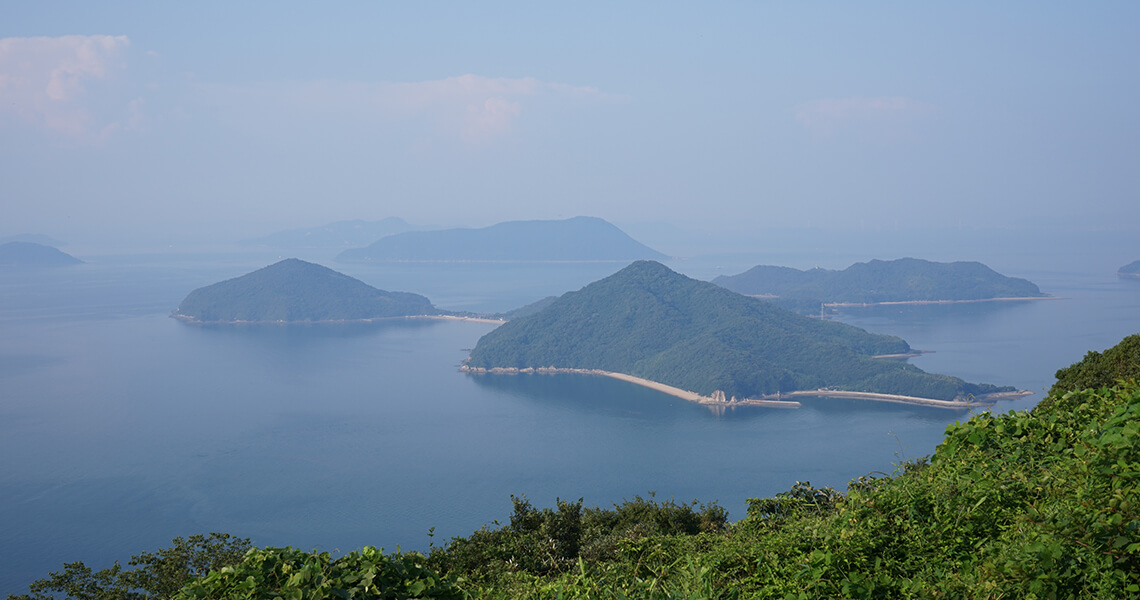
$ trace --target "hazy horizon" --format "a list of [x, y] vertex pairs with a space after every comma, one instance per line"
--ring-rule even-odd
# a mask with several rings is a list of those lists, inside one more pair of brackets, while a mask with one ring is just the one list
[[721, 237], [726, 248], [747, 249], [748, 232], [785, 230], [847, 235], [934, 232], [950, 240], [958, 231], [1058, 235], [1068, 232], [1140, 232], [1140, 212], [1134, 210], [1140, 154], [1140, 85], [1126, 74], [1140, 71], [1140, 41], [1131, 32], [1140, 7], [1123, 1], [1097, 4], [814, 5], [629, 3], [552, 6], [500, 3], [481, 5], [299, 4], [9, 4], [0, 11], [0, 193], [5, 208], [0, 235], [37, 234], [88, 245], [222, 243], [343, 220], [400, 217], [418, 225], [482, 227], [509, 220], [600, 216], [652, 246], [676, 230], [696, 240]]

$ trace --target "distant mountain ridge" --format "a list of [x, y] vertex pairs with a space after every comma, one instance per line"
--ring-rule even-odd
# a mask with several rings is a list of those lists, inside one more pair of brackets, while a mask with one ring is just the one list
[[1119, 275], [1127, 277], [1135, 277], [1140, 278], [1140, 259], [1122, 267], [1118, 271]]
[[37, 268], [65, 266], [83, 264], [82, 260], [76, 258], [53, 247], [33, 242], [14, 241], [0, 244], [0, 266]]
[[334, 222], [316, 228], [302, 228], [282, 231], [258, 238], [244, 240], [239, 244], [247, 246], [265, 246], [277, 248], [304, 249], [343, 249], [364, 246], [386, 236], [416, 229], [399, 217], [390, 217], [377, 221], [351, 220]]
[[323, 266], [295, 259], [287, 259], [248, 274], [194, 290], [183, 301], [171, 316], [188, 322], [205, 323], [267, 322], [291, 323], [296, 322], [349, 321], [410, 316], [424, 316], [441, 314], [426, 297], [414, 293], [384, 291]]
[[67, 245], [66, 243], [57, 239], [44, 234], [17, 234], [0, 238], [0, 244], [5, 244], [11, 242], [29, 242], [39, 244], [56, 248]]
[[336, 257], [338, 261], [352, 262], [411, 261], [624, 261], [640, 259], [665, 259], [665, 255], [638, 242], [607, 221], [594, 217], [575, 217], [567, 220], [541, 220], [504, 222], [485, 228], [406, 232], [387, 236], [364, 248], [346, 250]]
[[1028, 298], [1045, 296], [1035, 284], [1024, 279], [1003, 276], [980, 262], [962, 262], [942, 263], [910, 258], [889, 261], [875, 260], [864, 263], [856, 263], [841, 272], [817, 268], [805, 271], [786, 267], [760, 265], [736, 276], [719, 276], [712, 283], [740, 293], [752, 295], [769, 295], [784, 299], [808, 299], [825, 303], [862, 303], [924, 301], [953, 301], [1004, 298]]
[[904, 395], [947, 400], [966, 395], [977, 395], [1010, 389], [969, 383], [954, 377], [930, 374], [903, 362], [872, 358], [876, 355], [908, 353], [910, 346], [898, 337], [872, 334], [850, 325], [804, 317], [758, 299], [747, 297], [710, 283], [690, 279], [652, 261], [638, 261], [608, 277], [564, 295], [542, 310], [510, 321], [480, 338], [466, 365], [474, 369], [546, 367], [601, 370], [631, 375], [705, 395], [720, 391], [739, 398], [753, 398], [772, 393], [825, 388]]

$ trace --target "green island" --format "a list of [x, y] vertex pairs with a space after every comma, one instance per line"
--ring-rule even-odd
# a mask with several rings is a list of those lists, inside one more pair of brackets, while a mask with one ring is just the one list
[[1140, 259], [1122, 267], [1118, 271], [1118, 275], [1125, 277], [1140, 278]]
[[817, 312], [821, 304], [866, 304], [904, 302], [912, 303], [957, 302], [1002, 299], [1022, 299], [1047, 297], [1031, 281], [1001, 275], [980, 262], [962, 262], [942, 263], [910, 258], [889, 261], [875, 260], [864, 263], [856, 263], [841, 271], [817, 268], [804, 271], [787, 267], [760, 265], [738, 275], [717, 277], [712, 282], [742, 294], [775, 297], [792, 305], [813, 305]]
[[1140, 387], [1140, 336], [1132, 335], [1117, 346], [1061, 370], [1049, 396], [1030, 411], [978, 414], [950, 425], [932, 456], [900, 462], [891, 474], [871, 474], [851, 480], [845, 493], [803, 482], [774, 497], [749, 499], [745, 517], [733, 522], [718, 504], [635, 497], [607, 508], [560, 500], [555, 507], [537, 509], [523, 497], [511, 497], [513, 510], [506, 524], [497, 522], [423, 552], [385, 552], [370, 546], [341, 555], [290, 548], [254, 548], [248, 540], [217, 533], [175, 539], [171, 547], [134, 556], [125, 568], [117, 563], [97, 571], [77, 561], [31, 584], [28, 594], [7, 596], [9, 600], [87, 599], [204, 600], [299, 598], [316, 600], [382, 598], [596, 599], [885, 598], [1008, 598], [1113, 600], [1140, 595]]
[[510, 321], [480, 338], [463, 369], [470, 373], [508, 373], [531, 370], [618, 374], [667, 386], [701, 397], [692, 400], [726, 404], [770, 401], [787, 394], [842, 395], [848, 393], [933, 400], [957, 408], [966, 407], [968, 398], [981, 399], [991, 394], [1018, 394], [1013, 388], [969, 383], [954, 377], [927, 373], [907, 363], [880, 357], [910, 354], [912, 348], [901, 338], [870, 333], [850, 325], [801, 316], [762, 300], [748, 297], [707, 282], [690, 279], [654, 261], [639, 261], [578, 291], [567, 293], [538, 311]]
[[319, 265], [295, 259], [287, 259], [245, 275], [193, 290], [172, 314], [174, 318], [191, 323], [282, 323], [360, 321], [402, 317], [443, 315], [443, 311], [436, 309], [426, 297], [412, 293], [379, 290], [356, 279]]
[[420, 261], [429, 262], [553, 262], [626, 261], [638, 259], [663, 259], [665, 255], [638, 242], [614, 225], [600, 218], [581, 216], [563, 220], [538, 220], [505, 222], [479, 229], [452, 229], [428, 231], [409, 231], [384, 237], [366, 247], [344, 250], [335, 260], [346, 262]]
[[48, 268], [83, 264], [84, 261], [78, 259], [51, 246], [32, 242], [14, 241], [0, 244], [0, 267]]

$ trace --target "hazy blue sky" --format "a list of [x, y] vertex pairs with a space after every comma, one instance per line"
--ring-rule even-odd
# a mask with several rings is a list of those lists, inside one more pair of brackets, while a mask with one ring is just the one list
[[0, 236], [32, 232], [58, 236], [139, 230], [218, 231], [254, 234], [345, 219], [398, 216], [419, 224], [482, 226], [505, 220], [595, 215], [619, 223], [653, 221], [706, 230], [764, 227], [871, 228], [1072, 228], [1140, 231], [1140, 2], [534, 3], [295, 3], [0, 2], [0, 11]]

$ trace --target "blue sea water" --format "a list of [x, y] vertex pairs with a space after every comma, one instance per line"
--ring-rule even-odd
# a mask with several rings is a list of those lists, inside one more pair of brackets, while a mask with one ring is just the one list
[[[267, 256], [117, 256], [59, 272], [0, 274], [0, 550], [0, 593], [21, 593], [28, 583], [74, 560], [98, 569], [194, 532], [225, 531], [265, 544], [347, 551], [367, 545], [421, 550], [510, 515], [510, 494], [525, 494], [539, 507], [563, 498], [604, 506], [653, 491], [661, 499], [717, 501], [736, 518], [743, 516], [747, 498], [769, 496], [804, 481], [843, 488], [849, 480], [932, 452], [947, 425], [968, 413], [847, 400], [811, 399], [799, 410], [751, 408], [718, 413], [621, 381], [573, 375], [468, 376], [457, 371], [469, 348], [495, 325], [475, 322], [401, 320], [365, 325], [194, 327], [167, 317], [189, 290], [269, 264]], [[998, 410], [1033, 406], [1057, 369], [1140, 330], [1140, 282], [1105, 274], [1039, 271], [1024, 274], [1059, 299], [1027, 302], [845, 309], [837, 318], [873, 331], [898, 335], [928, 353], [912, 361], [925, 370], [1032, 390], [1036, 396], [999, 405]], [[422, 292], [443, 308], [478, 311], [505, 310], [580, 286], [618, 270], [621, 264], [347, 266], [330, 264], [379, 288]], [[712, 264], [690, 261], [670, 265], [701, 278], [712, 277]]]

